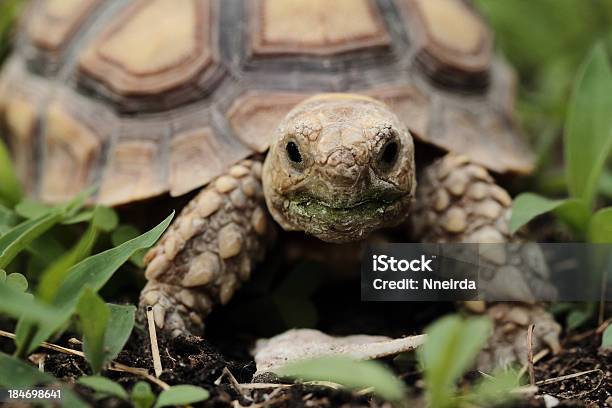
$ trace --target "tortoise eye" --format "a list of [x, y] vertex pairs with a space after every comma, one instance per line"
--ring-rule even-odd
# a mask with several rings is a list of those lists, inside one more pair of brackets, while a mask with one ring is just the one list
[[296, 142], [292, 141], [289, 141], [286, 146], [286, 148], [287, 156], [291, 162], [298, 164], [302, 163], [303, 159], [298, 146]]
[[399, 144], [395, 139], [385, 144], [385, 145], [381, 150], [379, 160], [381, 167], [385, 169], [389, 169], [397, 161], [399, 150]]

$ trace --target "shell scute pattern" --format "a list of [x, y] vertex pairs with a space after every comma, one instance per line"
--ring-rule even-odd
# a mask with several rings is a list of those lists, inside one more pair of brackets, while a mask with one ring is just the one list
[[[140, 0], [132, 2], [117, 0], [35, 0], [26, 14], [16, 48], [0, 77], [0, 111], [19, 174], [30, 191], [49, 201], [67, 200], [74, 191], [59, 188], [40, 176], [51, 173], [43, 166], [53, 166], [52, 170], [73, 168], [79, 179], [72, 186], [102, 185], [96, 200], [109, 205], [119, 205], [164, 194], [179, 196], [209, 183], [251, 154], [266, 152], [277, 124], [292, 107], [314, 93], [348, 91], [373, 96], [389, 104], [417, 139], [461, 155], [496, 172], [529, 172], [534, 161], [512, 122], [509, 102], [513, 91], [513, 75], [503, 62], [493, 59], [491, 33], [470, 5], [464, 0], [340, 0], [332, 2], [320, 0], [267, 0], [243, 1], [195, 0]], [[78, 149], [62, 149], [63, 142], [53, 135], [58, 115], [48, 117], [49, 112], [64, 112], [61, 123]], [[292, 131], [313, 142], [322, 135], [315, 120]], [[229, 20], [246, 28], [242, 35], [220, 26]], [[247, 181], [240, 181], [246, 198], [258, 190]], [[50, 32], [47, 43], [41, 41], [40, 30]], [[234, 203], [241, 206], [242, 198], [234, 193]], [[351, 24], [346, 24], [347, 9], [352, 13]], [[504, 160], [495, 160], [503, 150]]]

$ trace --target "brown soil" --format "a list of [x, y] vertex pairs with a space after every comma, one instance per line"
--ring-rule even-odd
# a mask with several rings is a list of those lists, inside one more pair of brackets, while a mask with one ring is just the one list
[[[160, 352], [164, 371], [160, 379], [169, 384], [196, 384], [211, 391], [211, 398], [199, 406], [214, 407], [235, 407], [235, 401], [244, 406], [259, 404], [275, 407], [391, 407], [390, 404], [370, 396], [322, 387], [299, 385], [282, 385], [260, 390], [239, 390], [232, 385], [227, 376], [221, 377], [226, 367], [239, 383], [250, 383], [255, 369], [253, 361], [247, 356], [246, 349], [238, 350], [232, 354], [245, 356], [241, 358], [229, 358], [208, 341], [198, 337], [181, 337], [171, 340], [162, 334], [159, 339]], [[564, 341], [564, 349], [559, 355], [546, 357], [535, 364], [536, 381], [592, 370], [598, 370], [591, 373], [541, 386], [539, 394], [549, 394], [561, 400], [561, 407], [599, 407], [612, 406], [612, 352], [598, 349], [602, 337], [594, 330], [568, 336]], [[90, 374], [87, 363], [80, 357], [50, 351], [45, 360], [45, 370], [66, 382], [73, 383], [80, 376]], [[132, 367], [152, 367], [148, 337], [141, 328], [135, 332], [117, 360]], [[414, 402], [419, 405], [422, 395], [422, 380], [417, 367], [413, 359], [393, 359], [385, 362], [407, 383]], [[92, 405], [103, 407], [121, 407], [129, 405], [117, 398], [94, 399], [94, 394], [86, 387], [74, 386], [80, 396]], [[134, 375], [112, 371], [102, 373], [129, 389], [141, 378]], [[518, 407], [545, 407], [544, 403], [540, 397], [514, 405]], [[6, 341], [2, 340], [2, 348], [6, 351], [11, 351]], [[64, 338], [57, 342], [68, 346], [68, 341]], [[153, 385], [154, 391], [159, 392], [159, 388]]]

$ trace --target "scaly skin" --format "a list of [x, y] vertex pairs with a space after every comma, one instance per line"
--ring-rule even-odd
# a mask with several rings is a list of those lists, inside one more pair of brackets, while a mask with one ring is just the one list
[[[272, 217], [286, 230], [300, 230], [328, 242], [344, 242], [362, 239], [372, 231], [385, 226], [395, 225], [405, 219], [415, 190], [414, 144], [411, 135], [394, 114], [383, 104], [370, 98], [354, 95], [324, 94], [305, 101], [292, 110], [278, 128], [277, 138], [271, 146], [264, 165], [263, 178], [264, 195]], [[288, 143], [294, 143], [300, 151], [300, 161], [292, 160], [288, 150]], [[397, 151], [392, 155], [393, 147], [394, 143]]]
[[[412, 236], [426, 242], [507, 242], [512, 240], [507, 227], [511, 199], [482, 166], [469, 163], [468, 159], [450, 154], [424, 170], [420, 187], [416, 189], [413, 139], [407, 129], [386, 105], [367, 97], [349, 94], [323, 94], [308, 99], [294, 108], [281, 123], [261, 171], [261, 162], [246, 161], [233, 167], [230, 172], [209, 185], [193, 200], [149, 255], [146, 276], [150, 280], [141, 297], [141, 305], [153, 308], [156, 324], [175, 333], [198, 332], [203, 328], [203, 319], [215, 304], [227, 302], [241, 282], [248, 278], [252, 264], [260, 260], [273, 227], [267, 225], [265, 207], [282, 229], [303, 231], [324, 241], [338, 243], [361, 240], [374, 230], [398, 224], [411, 214]], [[525, 358], [523, 328], [530, 323], [545, 323], [535, 333], [535, 347], [542, 342], [554, 344], [559, 327], [540, 307], [518, 306], [514, 308], [493, 307], [490, 314], [498, 323], [495, 339], [502, 351], [497, 351], [497, 344], [490, 343], [483, 366]], [[526, 281], [531, 289], [546, 288], [544, 271], [534, 270]], [[470, 307], [485, 312], [484, 303]], [[503, 261], [498, 270], [509, 270]], [[499, 255], [493, 255], [492, 262], [498, 262]]]
[[481, 246], [480, 262], [490, 274], [482, 273], [481, 278], [486, 282], [481, 288], [487, 298], [516, 300], [518, 302], [509, 302], [487, 305], [483, 302], [466, 302], [467, 309], [477, 313], [486, 313], [495, 324], [495, 329], [478, 360], [478, 368], [485, 372], [491, 372], [495, 367], [506, 366], [518, 361], [525, 362], [527, 358], [527, 329], [530, 324], [535, 324], [533, 347], [536, 351], [546, 346], [556, 352], [560, 347], [558, 339], [561, 328], [550, 313], [534, 302], [539, 298], [554, 298], [555, 289], [548, 283], [549, 271], [537, 244], [521, 245], [496, 245], [520, 240], [510, 234], [508, 225], [512, 200], [504, 189], [497, 185], [486, 169], [470, 162], [463, 156], [449, 154], [426, 167], [420, 176], [415, 203], [410, 213], [409, 232], [412, 238], [424, 242], [444, 242], [494, 244]]

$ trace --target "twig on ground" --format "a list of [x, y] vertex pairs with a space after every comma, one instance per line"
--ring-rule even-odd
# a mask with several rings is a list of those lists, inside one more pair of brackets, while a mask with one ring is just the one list
[[[168, 384], [149, 374], [148, 369], [131, 367], [117, 362], [111, 362], [111, 363], [108, 369], [112, 371], [124, 372], [136, 375], [144, 378], [164, 389], [171, 388]], [[41, 347], [62, 353], [77, 356], [85, 359], [84, 353], [81, 351], [75, 350], [46, 342], [42, 342]], [[0, 331], [0, 337], [4, 337], [13, 339], [15, 338], [15, 334], [1, 330]]]
[[[546, 348], [544, 349], [543, 349], [539, 352], [533, 357], [533, 362], [534, 366], [543, 358], [550, 353], [550, 349]], [[520, 371], [518, 372], [517, 377], [519, 379], [527, 372], [528, 368], [528, 363], [525, 363], [522, 367]]]
[[151, 348], [154, 369], [156, 378], [159, 378], [163, 371], [156, 334], [156, 330], [154, 318], [152, 308], [148, 307], [146, 311]]
[[612, 318], [609, 318], [601, 323], [596, 330], [596, 334], [601, 335], [607, 328], [609, 326], [612, 324]]
[[535, 374], [533, 358], [533, 332], [535, 325], [531, 323], [528, 328], [527, 335], [528, 357], [528, 362], [527, 360], [530, 381], [530, 385], [535, 385]]
[[[41, 347], [60, 352], [62, 353], [75, 355], [85, 358], [84, 353], [81, 351], [75, 350], [54, 344], [46, 342], [42, 342]], [[13, 339], [15, 338], [15, 334], [1, 330], [0, 331], [0, 336]]]
[[259, 389], [282, 388], [288, 388], [293, 386], [292, 384], [288, 384], [266, 383], [241, 383], [240, 386], [244, 389], [256, 390]]
[[558, 394], [560, 396], [567, 399], [580, 399], [587, 395], [592, 393], [600, 388], [605, 377], [606, 376], [604, 372], [600, 369], [596, 369], [591, 371], [596, 371], [600, 373], [599, 380], [596, 386], [590, 390], [584, 391], [574, 394], [570, 393], [566, 393]]
[[239, 383], [231, 372], [227, 367], [224, 367], [221, 376], [215, 381], [215, 385], [219, 385], [224, 376], [226, 377], [234, 389], [245, 399], [250, 402], [253, 401], [251, 397], [244, 392], [245, 391], [241, 384]]
[[526, 386], [522, 386], [512, 389], [511, 392], [512, 394], [520, 396], [524, 398], [529, 398], [534, 396], [538, 391], [538, 387], [533, 385], [524, 385]]
[[72, 345], [78, 346], [82, 346], [82, 341], [76, 338], [72, 337], [68, 339], [68, 343]]
[[591, 369], [593, 370], [589, 370], [571, 374], [565, 375], [558, 377], [551, 378], [538, 381], [536, 385], [540, 386], [542, 385], [546, 385], [562, 381], [575, 378], [589, 374], [595, 372], [599, 372], [603, 374], [603, 371], [600, 369]]
[[170, 388], [169, 385], [158, 378], [150, 374], [147, 369], [131, 367], [117, 362], [112, 362], [109, 368], [109, 370], [120, 372], [124, 372], [140, 376], [159, 386], [163, 390]]
[[596, 330], [592, 329], [584, 332], [572, 335], [569, 337], [568, 341], [571, 342], [579, 342], [583, 340], [588, 337], [592, 336], [595, 332], [595, 331]]

